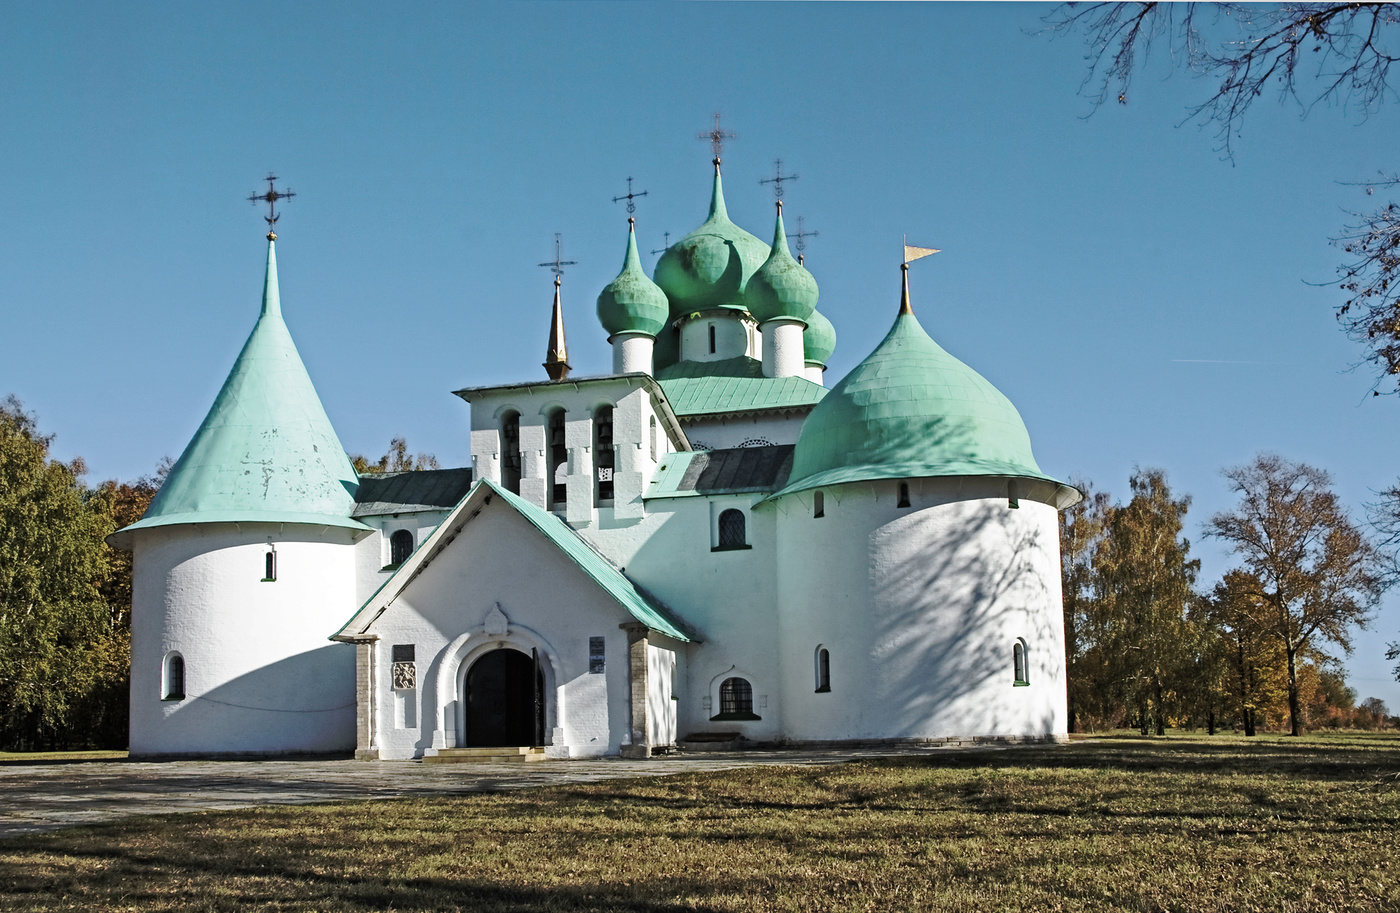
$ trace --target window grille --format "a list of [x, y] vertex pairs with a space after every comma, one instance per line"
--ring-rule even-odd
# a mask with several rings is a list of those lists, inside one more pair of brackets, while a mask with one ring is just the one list
[[605, 670], [605, 638], [600, 636], [589, 637], [589, 674], [602, 674]]
[[163, 673], [162, 692], [162, 699], [176, 701], [185, 699], [185, 664], [182, 656], [177, 653], [172, 653], [166, 657]]
[[390, 564], [394, 566], [400, 565], [410, 557], [414, 548], [414, 537], [412, 531], [401, 529], [394, 532], [390, 538]]
[[720, 688], [720, 715], [753, 715], [753, 694], [751, 685], [746, 679], [735, 677], [725, 679]]
[[746, 546], [746, 524], [743, 512], [736, 509], [727, 509], [721, 513], [718, 520], [719, 548], [724, 549], [741, 548]]

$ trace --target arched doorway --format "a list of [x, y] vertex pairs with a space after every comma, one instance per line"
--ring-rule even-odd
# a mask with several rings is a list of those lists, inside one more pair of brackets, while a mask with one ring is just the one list
[[544, 714], [544, 679], [536, 651], [527, 654], [511, 648], [500, 648], [484, 654], [471, 665], [463, 680], [463, 704], [465, 711], [464, 747], [498, 747], [539, 746], [543, 744]]

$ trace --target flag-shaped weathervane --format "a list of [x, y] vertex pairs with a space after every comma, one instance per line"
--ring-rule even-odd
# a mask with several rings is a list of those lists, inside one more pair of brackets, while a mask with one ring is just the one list
[[904, 240], [904, 257], [903, 262], [906, 264], [914, 260], [934, 254], [939, 253], [941, 249], [926, 248], [907, 245], [907, 235]]

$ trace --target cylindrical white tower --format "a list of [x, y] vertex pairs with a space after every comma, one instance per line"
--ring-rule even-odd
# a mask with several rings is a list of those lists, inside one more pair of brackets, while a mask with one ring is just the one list
[[763, 376], [774, 378], [797, 376], [805, 376], [803, 337], [805, 325], [801, 320], [785, 319], [767, 321], [760, 328], [763, 335]]
[[613, 370], [615, 374], [630, 373], [644, 373], [649, 375], [653, 373], [653, 351], [655, 339], [653, 335], [637, 332], [624, 332], [615, 334], [607, 339], [613, 348]]

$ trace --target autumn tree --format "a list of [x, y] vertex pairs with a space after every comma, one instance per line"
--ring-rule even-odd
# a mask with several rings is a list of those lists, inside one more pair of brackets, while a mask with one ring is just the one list
[[1077, 732], [1081, 714], [1088, 710], [1102, 711], [1102, 695], [1108, 690], [1103, 651], [1098, 647], [1103, 641], [1103, 615], [1099, 592], [1096, 561], [1106, 533], [1111, 507], [1109, 493], [1094, 491], [1090, 483], [1076, 479], [1072, 483], [1083, 492], [1083, 500], [1059, 512], [1059, 526], [1068, 700], [1068, 732]]
[[1205, 603], [1210, 626], [1218, 633], [1223, 664], [1228, 671], [1224, 690], [1236, 708], [1246, 736], [1255, 736], [1262, 711], [1286, 692], [1283, 652], [1278, 641], [1270, 635], [1268, 604], [1259, 594], [1263, 589], [1257, 578], [1243, 570], [1235, 569], [1226, 573]]
[[1163, 470], [1137, 470], [1130, 479], [1132, 497], [1128, 504], [1110, 511], [1105, 537], [1096, 562], [1105, 619], [1103, 642], [1111, 676], [1117, 681], [1125, 701], [1143, 730], [1164, 734], [1169, 710], [1179, 699], [1188, 658], [1187, 614], [1195, 597], [1193, 588], [1200, 562], [1189, 557], [1190, 542], [1181, 534], [1190, 496], [1173, 497]]
[[1330, 477], [1320, 469], [1261, 453], [1252, 463], [1223, 471], [1240, 500], [1236, 510], [1218, 513], [1209, 521], [1208, 534], [1230, 545], [1255, 583], [1248, 594], [1267, 604], [1267, 632], [1281, 644], [1286, 658], [1290, 728], [1294, 736], [1302, 734], [1304, 723], [1299, 691], [1298, 662], [1305, 650], [1321, 650], [1322, 644], [1333, 644], [1350, 653], [1352, 628], [1364, 627], [1384, 585], [1377, 551], [1349, 517], [1330, 487]]
[[410, 454], [404, 437], [395, 437], [391, 439], [388, 451], [378, 460], [373, 462], [360, 453], [351, 456], [352, 466], [358, 474], [370, 473], [398, 472], [441, 468], [435, 456], [431, 454]]
[[115, 528], [101, 497], [92, 497], [81, 483], [82, 461], [64, 463], [49, 458], [51, 437], [39, 434], [35, 420], [13, 396], [0, 403], [0, 743], [10, 748], [54, 747], [69, 742], [75, 706], [92, 690], [104, 667], [102, 653], [111, 618], [100, 588], [108, 573], [108, 553], [103, 538]]

